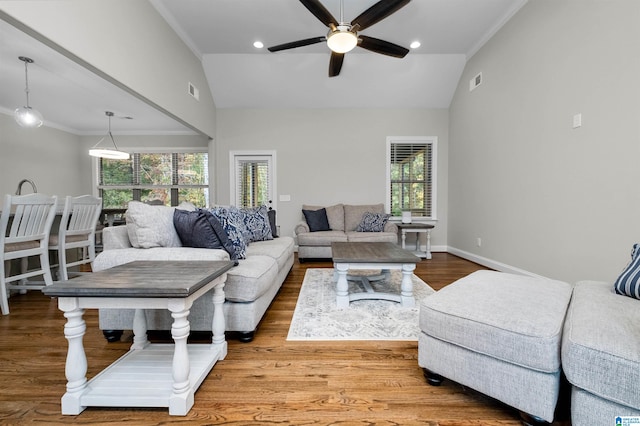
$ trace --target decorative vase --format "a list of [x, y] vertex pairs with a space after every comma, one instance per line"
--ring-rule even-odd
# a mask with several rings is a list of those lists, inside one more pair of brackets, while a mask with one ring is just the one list
[[411, 216], [411, 211], [403, 211], [402, 214], [402, 223], [411, 223], [412, 219]]

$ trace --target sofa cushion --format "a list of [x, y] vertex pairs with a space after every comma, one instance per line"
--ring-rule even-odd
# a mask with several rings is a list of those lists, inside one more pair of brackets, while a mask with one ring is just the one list
[[346, 232], [340, 231], [335, 231], [320, 231], [316, 232], [302, 233], [297, 235], [298, 245], [301, 246], [330, 246], [332, 242], [346, 242], [348, 241]]
[[127, 248], [110, 250], [106, 250], [98, 254], [92, 264], [92, 270], [95, 272], [107, 269], [130, 262], [141, 260], [147, 261], [190, 260], [202, 260], [207, 261], [230, 260], [229, 255], [225, 250], [221, 249], [189, 248], [190, 247], [156, 247], [143, 250], [135, 248]]
[[173, 207], [154, 205], [148, 205], [144, 203], [136, 201], [130, 201], [126, 213], [126, 222], [129, 238], [132, 246], [138, 248], [167, 247], [181, 247], [181, 242], [173, 224]]
[[317, 210], [307, 210], [303, 209], [302, 211], [306, 221], [309, 227], [310, 232], [327, 231], [331, 230], [328, 220], [325, 207]]
[[227, 279], [224, 288], [225, 297], [227, 301], [238, 302], [253, 302], [266, 292], [276, 282], [278, 271], [276, 260], [268, 256], [255, 255], [239, 261], [239, 264], [227, 272]]
[[447, 286], [425, 299], [420, 307], [419, 324], [422, 331], [432, 337], [510, 363], [547, 373], [556, 373], [560, 368], [560, 345], [564, 319], [571, 296], [572, 288], [568, 283], [554, 280], [490, 271], [477, 271]]
[[377, 204], [375, 205], [344, 205], [344, 230], [348, 232], [349, 231], [355, 231], [362, 219], [365, 213], [369, 212], [374, 213], [384, 213], [384, 204]]
[[382, 213], [378, 213], [366, 212], [363, 216], [361, 220], [356, 229], [357, 232], [382, 232], [391, 214]]
[[640, 244], [634, 244], [631, 253], [631, 260], [617, 279], [614, 284], [614, 289], [617, 294], [625, 295], [633, 298], [640, 299]]
[[304, 210], [318, 210], [325, 207], [327, 217], [329, 224], [330, 229], [334, 231], [345, 231], [344, 212], [344, 206], [341, 204], [335, 204], [337, 205], [327, 206], [328, 207], [321, 206], [303, 205], [302, 208]]
[[581, 281], [576, 284], [565, 322], [562, 346], [562, 363], [565, 374], [570, 383], [595, 395], [620, 404], [640, 409], [640, 301], [615, 294], [609, 282]]
[[266, 256], [274, 258], [276, 260], [279, 270], [283, 269], [294, 253], [294, 242], [292, 237], [285, 236], [275, 239], [251, 243], [247, 248], [247, 257], [249, 258], [253, 256]]
[[232, 260], [236, 260], [236, 252], [221, 224], [213, 215], [210, 211], [202, 209], [190, 211], [175, 209], [174, 214], [174, 225], [181, 241], [183, 246], [197, 248], [222, 249], [226, 250], [229, 254]]
[[386, 242], [397, 243], [398, 237], [396, 233], [388, 232], [363, 232], [354, 231], [350, 232], [346, 232], [347, 241], [352, 242]]

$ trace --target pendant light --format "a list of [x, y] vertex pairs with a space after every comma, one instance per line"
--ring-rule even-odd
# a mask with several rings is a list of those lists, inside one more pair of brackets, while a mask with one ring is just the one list
[[[114, 113], [110, 111], [105, 111], [105, 114], [108, 118], [108, 131], [106, 135], [98, 141], [98, 142], [93, 148], [89, 150], [89, 155], [95, 157], [120, 160], [129, 159], [130, 157], [129, 153], [119, 150], [112, 135], [111, 130], [111, 119], [114, 115]], [[99, 144], [107, 138], [107, 135], [110, 139], [115, 149], [109, 149], [97, 148]]]
[[35, 62], [31, 58], [20, 56], [18, 59], [24, 62], [25, 66], [25, 76], [26, 86], [25, 90], [26, 96], [26, 106], [17, 108], [14, 112], [14, 117], [17, 123], [22, 127], [35, 128], [40, 127], [43, 123], [43, 118], [40, 112], [34, 109], [29, 106], [29, 96], [28, 73], [28, 64]]

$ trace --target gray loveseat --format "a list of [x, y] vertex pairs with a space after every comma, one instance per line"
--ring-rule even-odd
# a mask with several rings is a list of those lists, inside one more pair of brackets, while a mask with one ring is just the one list
[[[239, 264], [228, 272], [224, 289], [226, 298], [224, 309], [227, 331], [237, 333], [243, 341], [251, 341], [260, 321], [288, 274], [294, 262], [294, 238], [282, 236], [271, 240], [251, 242], [246, 249], [246, 259], [239, 259]], [[137, 218], [137, 232], [131, 233], [127, 228], [131, 223], [126, 226], [106, 227], [103, 232], [104, 251], [97, 256], [93, 264], [93, 271], [99, 271], [137, 260], [229, 260], [229, 254], [224, 249], [215, 249], [182, 247], [172, 222], [173, 208], [162, 206], [150, 206], [142, 207], [139, 202], [136, 206], [144, 210]], [[134, 311], [129, 309], [100, 309], [99, 314], [99, 325], [108, 339], [118, 338], [118, 331], [132, 329]], [[192, 331], [211, 331], [212, 317], [212, 296], [205, 295], [194, 302], [189, 318]], [[169, 312], [162, 310], [146, 310], [147, 328], [151, 330], [170, 330], [172, 322]], [[145, 240], [156, 240], [163, 245], [146, 248], [136, 248], [131, 245], [130, 234], [138, 240], [136, 245], [156, 245], [145, 244]], [[108, 334], [115, 330], [113, 337]]]
[[330, 230], [311, 232], [309, 225], [304, 218], [295, 228], [295, 232], [298, 245], [298, 257], [301, 263], [308, 258], [331, 258], [331, 242], [387, 242], [398, 243], [398, 228], [393, 222], [386, 223], [382, 232], [360, 232], [356, 231], [365, 213], [384, 213], [384, 204], [360, 205], [337, 204], [328, 207], [307, 205], [303, 205], [302, 210], [316, 211], [325, 208]]

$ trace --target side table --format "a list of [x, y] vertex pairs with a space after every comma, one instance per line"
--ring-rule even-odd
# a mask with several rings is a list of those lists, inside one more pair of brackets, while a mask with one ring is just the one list
[[[416, 249], [414, 254], [425, 259], [432, 259], [431, 248], [431, 231], [435, 226], [431, 224], [411, 222], [413, 223], [396, 223], [397, 227], [401, 230], [401, 240], [402, 248], [405, 249], [406, 245], [406, 233], [416, 233]], [[420, 243], [419, 234], [424, 232], [426, 235], [426, 247], [425, 251], [420, 251]]]
[[[169, 415], [186, 415], [193, 405], [195, 392], [217, 361], [226, 358], [227, 344], [224, 336], [225, 326], [222, 306], [225, 299], [223, 288], [228, 270], [234, 265], [231, 261], [136, 261], [48, 286], [42, 290], [45, 295], [58, 297], [58, 305], [67, 319], [64, 330], [69, 345], [66, 362], [67, 391], [61, 399], [62, 415], [77, 415], [88, 406], [129, 407], [169, 407]], [[117, 308], [135, 308], [133, 331], [134, 339], [130, 351], [90, 380], [86, 380], [87, 360], [82, 341], [86, 330], [86, 324], [82, 317], [85, 308]], [[187, 344], [190, 328], [188, 317], [193, 302], [213, 288], [213, 336], [211, 344]], [[147, 341], [144, 309], [168, 309], [174, 319], [171, 332], [175, 344], [151, 344]]]

